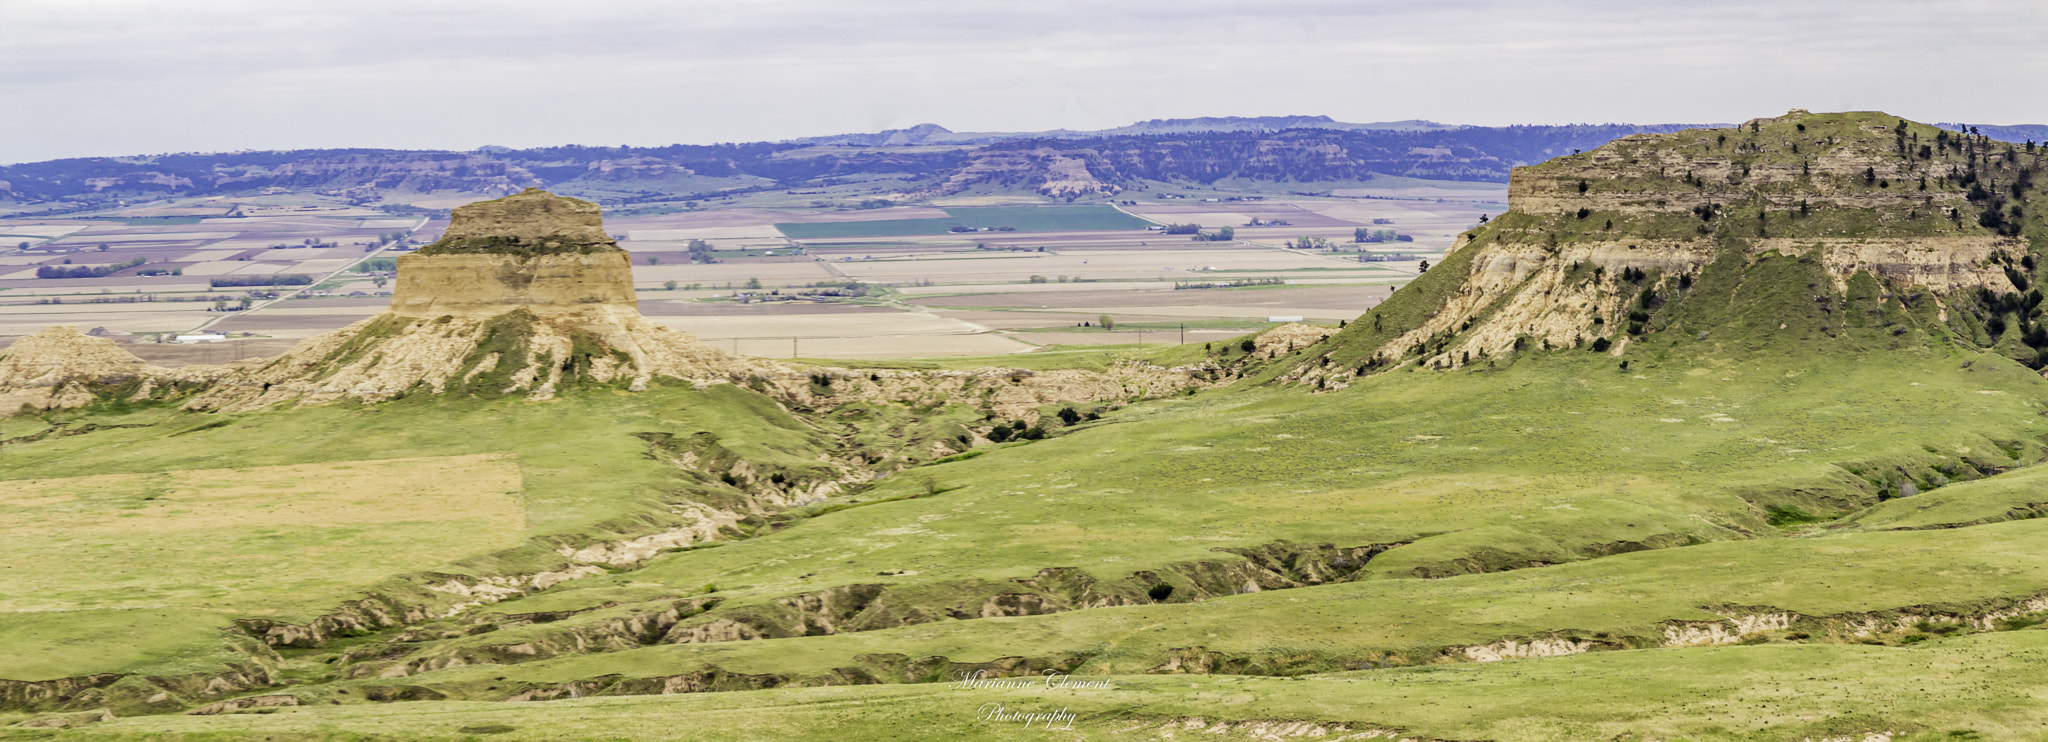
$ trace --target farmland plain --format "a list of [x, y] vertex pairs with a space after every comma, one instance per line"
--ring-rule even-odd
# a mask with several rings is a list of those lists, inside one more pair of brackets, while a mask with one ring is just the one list
[[[607, 218], [606, 226], [632, 254], [644, 312], [667, 325], [744, 354], [844, 358], [994, 355], [1050, 346], [1213, 341], [1265, 326], [1271, 316], [1330, 323], [1355, 316], [1402, 283], [1503, 197], [1497, 187], [1450, 183], [1441, 193], [1397, 198], [1368, 190], [1337, 198], [1186, 189], [1098, 203], [1054, 204], [1024, 197], [957, 197], [935, 206], [803, 207], [770, 200]], [[387, 213], [316, 196], [256, 196], [237, 198], [175, 199], [65, 217], [0, 219], [0, 315], [0, 343], [60, 323], [115, 337], [152, 361], [180, 365], [273, 355], [290, 343], [371, 316], [387, 303], [392, 277], [387, 260], [438, 237], [444, 218]], [[181, 333], [223, 332], [235, 350], [146, 349]], [[1237, 228], [1234, 242], [1199, 242], [1157, 230], [1170, 222]], [[853, 281], [869, 287], [864, 298], [790, 302], [787, 297]], [[1397, 230], [1413, 242], [1354, 244], [1353, 230]], [[51, 269], [104, 269], [98, 277], [38, 278]], [[1334, 249], [1296, 250], [1287, 246], [1310, 236], [1325, 239]], [[1190, 288], [1265, 280], [1250, 300], [1241, 288]], [[692, 243], [709, 247], [710, 263], [691, 253]], [[234, 285], [270, 280], [278, 286]]]

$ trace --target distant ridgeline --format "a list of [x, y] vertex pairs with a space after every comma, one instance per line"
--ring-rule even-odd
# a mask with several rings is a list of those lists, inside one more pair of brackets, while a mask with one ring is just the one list
[[712, 197], [723, 193], [817, 187], [885, 175], [905, 180], [909, 195], [930, 195], [980, 187], [1034, 190], [1053, 197], [1116, 193], [1152, 181], [1208, 185], [1224, 179], [1303, 183], [1362, 180], [1377, 174], [1474, 181], [1505, 181], [1511, 168], [1598, 146], [1619, 136], [1679, 130], [1681, 125], [1448, 126], [1423, 122], [1343, 124], [1321, 117], [1157, 120], [1099, 132], [1046, 132], [1011, 134], [956, 134], [932, 125], [871, 135], [848, 135], [773, 143], [615, 147], [484, 148], [471, 152], [340, 149], [65, 159], [0, 167], [0, 201], [48, 203], [51, 214], [138, 196], [252, 194], [271, 189], [341, 195], [368, 205], [388, 194], [464, 192], [495, 197], [534, 187], [585, 194], [607, 205]]
[[1515, 170], [1510, 183], [1510, 211], [1461, 236], [1442, 262], [1302, 359], [1286, 379], [1337, 389], [1356, 377], [1395, 369], [1493, 366], [1531, 352], [1573, 351], [1610, 353], [1624, 369], [1630, 359], [1667, 354], [1885, 352], [1950, 344], [1994, 350], [2036, 369], [2048, 368], [2048, 321], [2041, 304], [2046, 224], [2031, 199], [2042, 193], [2044, 147], [1947, 130], [1878, 113], [1811, 114], [1797, 110], [1783, 117], [1752, 120], [1738, 127], [1628, 136], [1590, 151]]

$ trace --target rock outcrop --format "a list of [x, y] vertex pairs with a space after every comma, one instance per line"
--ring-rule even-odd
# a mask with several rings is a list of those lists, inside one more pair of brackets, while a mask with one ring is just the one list
[[1628, 346], [1675, 329], [1704, 342], [1739, 319], [1748, 344], [1782, 332], [1831, 340], [1847, 329], [1876, 327], [1896, 338], [1913, 330], [2004, 350], [2037, 367], [2048, 366], [2048, 348], [2018, 344], [2005, 316], [2024, 331], [2040, 313], [2038, 295], [2028, 294], [2038, 263], [2022, 233], [2030, 217], [2019, 205], [2033, 194], [2043, 152], [1874, 113], [1812, 114], [1797, 110], [1783, 117], [1757, 119], [1732, 129], [1705, 129], [1624, 137], [1598, 148], [1515, 170], [1510, 180], [1510, 211], [1462, 235], [1440, 264], [1336, 336], [1329, 348], [1285, 378], [1337, 389], [1354, 376], [1411, 363], [1448, 369], [1533, 350], [1590, 346], [1623, 357]]
[[432, 320], [442, 316], [487, 317], [522, 308], [544, 317], [579, 316], [592, 322], [638, 315], [629, 257], [603, 229], [598, 205], [531, 189], [506, 198], [463, 206], [454, 211], [451, 224], [440, 240], [400, 259], [391, 313]]
[[0, 355], [0, 414], [11, 414], [25, 407], [32, 410], [64, 409], [83, 406], [110, 392], [121, 392], [126, 397], [147, 399], [165, 383], [176, 384], [200, 383], [228, 372], [224, 367], [192, 367], [175, 370], [154, 366], [120, 348], [110, 339], [85, 335], [72, 326], [53, 326], [18, 340]]

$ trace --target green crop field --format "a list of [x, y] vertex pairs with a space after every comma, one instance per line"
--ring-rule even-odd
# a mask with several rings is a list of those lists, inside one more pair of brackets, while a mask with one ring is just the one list
[[1050, 206], [985, 207], [954, 207], [945, 209], [950, 218], [804, 223], [779, 223], [774, 225], [787, 238], [801, 240], [859, 237], [899, 236], [947, 234], [955, 227], [988, 228], [1010, 227], [1023, 232], [1130, 230], [1142, 229], [1153, 223], [1105, 205], [1054, 205]]
[[949, 219], [899, 219], [863, 221], [799, 223], [778, 223], [773, 226], [787, 238], [801, 240], [860, 237], [931, 235], [945, 234], [960, 223]]
[[979, 228], [1009, 226], [1021, 231], [1087, 231], [1144, 229], [1154, 223], [1105, 205], [1087, 205], [994, 207], [950, 207], [945, 209], [949, 216], [966, 226]]

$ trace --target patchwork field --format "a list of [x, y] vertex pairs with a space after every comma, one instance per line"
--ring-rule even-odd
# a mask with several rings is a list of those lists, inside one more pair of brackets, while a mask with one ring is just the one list
[[826, 239], [830, 238], [945, 234], [957, 227], [978, 229], [1031, 232], [1142, 230], [1154, 223], [1104, 205], [1085, 206], [951, 207], [944, 209], [945, 218], [866, 220], [835, 222], [787, 222], [774, 225], [783, 235], [796, 240]]
[[[741, 353], [787, 356], [786, 342], [745, 339], [805, 337], [798, 351], [812, 358], [873, 358], [1018, 353], [1049, 344], [1168, 343], [1161, 333], [1066, 332], [1106, 312], [1133, 329], [1175, 328], [1171, 341], [1209, 342], [1264, 326], [1266, 316], [1300, 316], [1330, 323], [1357, 314], [1366, 303], [1283, 299], [1290, 290], [1317, 292], [1333, 286], [1399, 286], [1476, 219], [1483, 202], [1329, 197], [1263, 196], [1264, 200], [1207, 204], [1193, 191], [1190, 200], [1137, 199], [1135, 205], [1019, 203], [1030, 199], [959, 199], [944, 207], [896, 206], [868, 209], [775, 208], [738, 204], [682, 212], [608, 217], [606, 229], [624, 238], [649, 315], [709, 339], [738, 340]], [[308, 197], [284, 196], [162, 202], [77, 218], [0, 221], [0, 244], [16, 248], [0, 256], [0, 344], [57, 323], [140, 343], [205, 329], [269, 352], [278, 342], [308, 338], [369, 316], [386, 304], [392, 274], [355, 267], [365, 259], [390, 260], [406, 246], [384, 241], [398, 233], [415, 246], [436, 239], [444, 222], [391, 215]], [[724, 305], [756, 281], [766, 290], [799, 291], [852, 279], [880, 291], [873, 302], [897, 313], [862, 323], [816, 312], [809, 323], [747, 312], [709, 318], [673, 307], [672, 299]], [[1178, 283], [1224, 283], [1254, 279], [1281, 279], [1262, 302], [1241, 303], [1218, 291], [1185, 291], [1183, 301], [1122, 300], [1117, 292], [1146, 293]], [[1197, 221], [1211, 228], [1254, 218], [1288, 221], [1285, 227], [1238, 227], [1238, 243], [1203, 243], [1143, 229], [1154, 223]], [[1364, 246], [1399, 259], [1362, 264], [1350, 232], [1379, 219], [1417, 241]], [[930, 295], [963, 293], [1018, 296], [1014, 306], [985, 301], [971, 307], [1008, 314], [987, 324]], [[36, 278], [36, 271], [51, 268], [105, 268], [97, 277]], [[1290, 250], [1284, 244], [1310, 235], [1328, 239], [1336, 250]], [[311, 282], [277, 287], [215, 285], [294, 276]], [[719, 263], [693, 262], [689, 247], [696, 239], [710, 243]], [[1028, 301], [1071, 291], [1096, 298], [1089, 301]], [[234, 354], [137, 351], [163, 359]], [[951, 233], [953, 226], [1014, 230]]]
[[766, 357], [853, 358], [983, 355], [1028, 351], [1034, 346], [994, 333], [985, 326], [932, 313], [885, 306], [837, 304], [740, 304], [729, 302], [706, 303], [685, 299], [641, 300], [642, 314], [729, 352]]
[[394, 240], [425, 237], [425, 218], [392, 218], [380, 212], [294, 196], [174, 200], [73, 217], [0, 219], [0, 232], [31, 236], [12, 244], [0, 264], [19, 268], [0, 274], [0, 337], [25, 335], [52, 324], [99, 327], [116, 336], [174, 334], [209, 327], [241, 307], [246, 297], [258, 312], [285, 298], [389, 291], [376, 278], [349, 270], [358, 262], [402, 245]]

